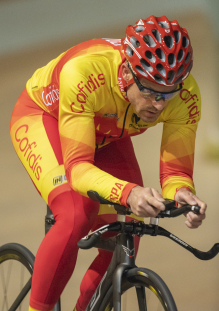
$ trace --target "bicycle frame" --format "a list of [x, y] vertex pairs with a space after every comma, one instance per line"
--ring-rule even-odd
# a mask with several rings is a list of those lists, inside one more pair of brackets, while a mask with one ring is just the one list
[[[199, 213], [199, 210], [196, 210], [196, 206], [190, 206], [186, 205], [178, 209], [173, 206], [174, 201], [168, 200], [165, 203], [167, 210], [163, 212], [161, 212], [158, 218], [150, 218], [150, 225], [140, 222], [136, 223], [132, 222], [125, 223], [125, 215], [131, 214], [130, 210], [123, 206], [115, 204], [114, 207], [116, 209], [118, 216], [118, 221], [114, 223], [104, 226], [89, 235], [78, 242], [78, 246], [83, 249], [87, 249], [93, 247], [102, 249], [113, 252], [113, 255], [109, 266], [86, 308], [85, 311], [102, 311], [101, 306], [105, 296], [112, 285], [113, 291], [113, 303], [114, 311], [121, 311], [121, 287], [123, 275], [129, 270], [136, 267], [135, 262], [135, 256], [134, 235], [140, 236], [145, 234], [153, 236], [160, 235], [167, 237], [193, 254], [193, 255], [202, 260], [208, 260], [213, 258], [219, 253], [219, 243], [217, 243], [207, 252], [200, 251], [192, 247], [168, 231], [158, 226], [159, 218], [169, 217], [175, 217], [180, 215], [188, 210]], [[47, 210], [46, 221], [46, 234], [55, 222], [51, 211], [48, 206]], [[89, 192], [88, 194], [90, 198], [103, 204], [112, 204], [112, 203], [102, 198], [95, 192]], [[102, 238], [101, 234], [107, 231], [119, 232], [115, 237], [106, 239]], [[61, 311], [60, 301], [54, 306], [54, 311]], [[92, 245], [82, 246], [91, 236]], [[79, 245], [81, 241], [83, 242]]]
[[100, 307], [104, 297], [112, 284], [113, 284], [113, 305], [115, 311], [121, 311], [121, 282], [123, 273], [127, 270], [136, 267], [135, 262], [135, 255], [134, 238], [131, 234], [125, 233], [121, 233], [115, 237], [107, 239], [101, 239], [100, 242], [95, 245], [95, 247], [104, 249], [109, 251], [113, 251], [113, 256], [109, 266], [107, 270], [97, 288], [86, 309], [86, 311], [101, 311]]
[[[103, 298], [113, 283], [113, 303], [115, 311], [121, 311], [121, 281], [124, 270], [130, 269], [136, 267], [135, 262], [135, 257], [134, 236], [130, 234], [125, 233], [121, 233], [114, 237], [105, 239], [101, 238], [99, 242], [93, 247], [98, 248], [113, 252], [112, 259], [108, 268], [99, 284], [88, 305], [86, 308], [86, 311], [100, 311], [100, 306], [102, 302]], [[55, 222], [52, 212], [47, 205], [47, 214], [45, 218], [45, 233], [48, 232]], [[56, 311], [61, 311], [61, 305], [60, 298], [53, 310]], [[118, 214], [117, 219], [123, 222], [125, 221], [125, 216]]]
[[[115, 311], [121, 311], [121, 282], [124, 271], [132, 268], [136, 267], [135, 262], [135, 255], [134, 236], [130, 234], [126, 233], [119, 233], [115, 237], [107, 238], [103, 238], [101, 237], [100, 241], [96, 243], [95, 248], [100, 248], [109, 251], [114, 252], [109, 266], [92, 297], [87, 307], [86, 306], [86, 311], [101, 311], [100, 307], [104, 297], [107, 292], [113, 283], [113, 303]], [[47, 233], [54, 223], [55, 223], [52, 212], [47, 205], [47, 214], [45, 218], [45, 233]], [[55, 306], [53, 311], [60, 311], [61, 309], [60, 299]], [[125, 220], [125, 216], [118, 214], [117, 219], [122, 222], [126, 221]]]
[[[104, 226], [98, 229], [79, 241], [78, 246], [83, 249], [87, 249], [94, 247], [113, 252], [110, 264], [100, 283], [87, 306], [86, 311], [104, 311], [113, 305], [114, 311], [121, 311], [121, 296], [123, 292], [133, 286], [132, 278], [136, 272], [140, 274], [142, 270], [147, 270], [147, 273], [153, 273], [151, 276], [153, 281], [158, 280], [159, 285], [159, 277], [158, 275], [153, 279], [154, 273], [148, 269], [135, 267], [135, 257], [134, 236], [148, 235], [153, 236], [161, 235], [167, 237], [187, 250], [201, 260], [208, 260], [213, 258], [219, 253], [219, 243], [217, 243], [207, 252], [200, 251], [192, 247], [168, 231], [158, 226], [159, 218], [170, 217], [175, 217], [180, 215], [188, 209], [194, 211], [198, 206], [184, 206], [179, 208], [175, 208], [170, 200], [165, 201], [166, 210], [162, 212], [155, 218], [151, 218], [149, 225], [142, 222], [125, 222], [125, 215], [131, 214], [130, 210], [123, 206], [113, 205], [118, 214], [118, 221]], [[2, 253], [3, 263], [6, 259], [4, 251], [9, 255], [8, 259], [13, 259], [17, 260], [23, 256], [20, 260], [29, 270], [27, 265], [31, 262], [33, 267], [34, 258], [33, 254], [20, 244], [19, 248], [9, 244], [5, 244], [6, 248], [2, 247]], [[30, 289], [31, 285], [31, 277], [12, 304], [9, 310], [15, 310]], [[48, 206], [45, 222], [45, 228], [46, 234], [55, 222], [52, 213]], [[138, 301], [144, 309], [146, 296], [140, 285], [136, 287]], [[111, 231], [118, 234], [112, 238], [102, 239], [102, 233]], [[60, 299], [55, 306], [53, 311], [61, 311]], [[172, 295], [166, 287], [165, 300]], [[17, 258], [9, 256], [15, 251], [18, 252]], [[112, 203], [103, 199], [105, 204]]]

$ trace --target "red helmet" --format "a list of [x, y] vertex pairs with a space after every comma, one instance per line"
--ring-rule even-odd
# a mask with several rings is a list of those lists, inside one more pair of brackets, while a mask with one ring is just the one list
[[126, 37], [122, 41], [122, 49], [134, 73], [138, 78], [145, 78], [160, 85], [169, 85], [178, 84], [188, 76], [191, 70], [193, 63], [193, 52], [187, 30], [180, 27], [177, 21], [169, 21], [165, 16], [159, 17], [151, 16], [144, 20], [140, 19], [134, 26], [129, 25], [126, 30]]

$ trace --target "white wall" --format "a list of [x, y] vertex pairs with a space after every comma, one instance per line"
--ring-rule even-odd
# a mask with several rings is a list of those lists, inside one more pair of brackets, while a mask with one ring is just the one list
[[182, 13], [200, 12], [205, 13], [215, 25], [212, 30], [215, 34], [219, 33], [219, 24], [217, 16], [219, 12], [219, 1], [217, 0], [121, 0], [39, 0], [10, 0], [0, 2], [0, 57], [6, 54], [11, 53], [18, 52], [31, 47], [48, 42], [53, 42], [60, 38], [66, 39], [73, 35], [77, 37], [88, 32], [93, 36], [101, 30], [124, 26], [128, 24], [134, 24], [137, 19], [146, 17], [152, 14], [159, 16], [165, 15], [171, 18]]

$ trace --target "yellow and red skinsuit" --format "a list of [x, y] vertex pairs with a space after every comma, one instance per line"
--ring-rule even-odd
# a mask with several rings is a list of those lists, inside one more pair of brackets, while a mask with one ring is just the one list
[[[132, 167], [134, 155], [130, 145], [130, 136], [141, 134], [150, 127], [162, 122], [164, 126], [161, 147], [160, 170], [160, 180], [164, 197], [173, 199], [177, 188], [186, 187], [195, 192], [192, 178], [196, 130], [200, 115], [201, 98], [197, 84], [191, 74], [183, 83], [183, 87], [180, 93], [172, 99], [155, 123], [145, 123], [138, 118], [124, 91], [125, 85], [121, 75], [120, 65], [126, 60], [121, 52], [121, 41], [116, 39], [96, 39], [75, 46], [52, 61], [44, 67], [37, 70], [27, 83], [26, 87], [27, 93], [23, 92], [15, 108], [11, 123], [11, 137], [17, 153], [38, 190], [44, 199], [50, 206], [54, 215], [56, 222], [51, 231], [45, 237], [39, 249], [36, 258], [31, 293], [31, 307], [40, 310], [51, 310], [73, 271], [77, 255], [77, 241], [101, 223], [91, 223], [98, 212], [104, 222], [116, 221], [107, 215], [105, 219], [103, 214], [113, 213], [104, 207], [103, 213], [86, 198], [88, 190], [95, 190], [104, 198], [126, 205], [127, 196], [135, 185], [141, 183], [137, 166], [135, 166], [136, 175], [133, 183], [114, 177], [113, 173], [108, 173], [94, 165], [99, 161], [94, 161], [100, 152], [99, 159], [104, 162], [103, 156], [112, 158], [112, 166], [116, 161], [116, 157], [121, 154], [120, 162], [125, 151], [120, 152], [118, 146], [127, 146], [132, 153], [130, 158]], [[76, 305], [77, 311], [84, 311], [87, 303], [106, 269], [110, 259], [108, 252], [101, 251], [84, 277], [81, 287], [81, 295]], [[55, 150], [60, 135], [62, 153]], [[59, 129], [54, 132], [58, 120]], [[69, 184], [74, 191], [69, 191]], [[126, 176], [125, 169], [121, 175]], [[51, 263], [48, 268], [48, 257]], [[117, 148], [113, 153], [113, 147]]]
[[34, 102], [44, 110], [59, 120], [59, 129], [66, 176], [72, 188], [81, 194], [86, 196], [88, 190], [93, 189], [106, 199], [126, 205], [126, 199], [133, 185], [115, 178], [100, 170], [93, 165], [95, 148], [99, 148], [115, 140], [129, 136], [137, 135], [160, 122], [164, 124], [161, 148], [160, 171], [160, 179], [164, 197], [173, 198], [177, 188], [187, 187], [194, 193], [194, 187], [192, 179], [194, 154], [194, 149], [197, 124], [200, 118], [200, 110], [201, 100], [199, 90], [194, 78], [190, 75], [183, 83], [183, 88], [178, 96], [173, 98], [155, 123], [145, 123], [137, 118], [132, 107], [125, 96], [123, 82], [118, 68], [125, 59], [120, 51], [120, 40], [114, 39], [95, 39], [90, 41], [77, 45], [53, 60], [46, 66], [37, 70], [26, 85], [27, 91]]

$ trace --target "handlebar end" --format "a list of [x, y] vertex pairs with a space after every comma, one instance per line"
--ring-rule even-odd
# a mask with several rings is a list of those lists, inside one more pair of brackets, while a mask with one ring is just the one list
[[96, 232], [94, 233], [90, 236], [85, 236], [87, 237], [80, 239], [82, 240], [79, 240], [77, 244], [79, 248], [84, 249], [89, 249], [91, 248], [100, 240], [101, 234], [100, 232]]

